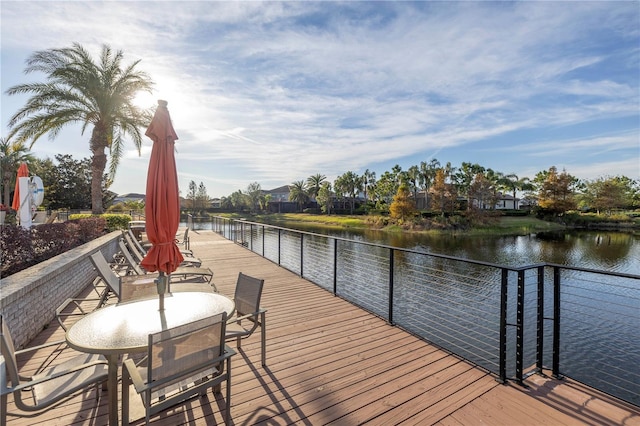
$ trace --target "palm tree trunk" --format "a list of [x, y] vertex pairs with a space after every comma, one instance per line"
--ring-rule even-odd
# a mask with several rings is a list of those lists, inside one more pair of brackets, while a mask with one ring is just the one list
[[106, 168], [107, 158], [105, 151], [107, 145], [106, 140], [106, 132], [101, 128], [105, 125], [97, 123], [92, 132], [90, 147], [92, 154], [92, 164], [91, 168], [92, 175], [91, 188], [92, 214], [103, 214], [102, 195], [102, 177]]

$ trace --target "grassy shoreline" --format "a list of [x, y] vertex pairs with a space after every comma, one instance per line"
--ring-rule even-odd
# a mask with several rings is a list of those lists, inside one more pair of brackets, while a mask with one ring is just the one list
[[220, 215], [225, 217], [241, 219], [296, 229], [305, 230], [309, 228], [320, 228], [330, 230], [366, 230], [373, 229], [384, 232], [395, 233], [449, 234], [482, 235], [522, 235], [537, 232], [566, 230], [566, 226], [559, 224], [545, 221], [532, 217], [502, 217], [493, 225], [464, 230], [440, 230], [436, 229], [424, 230], [407, 230], [395, 225], [391, 225], [381, 228], [373, 228], [366, 221], [367, 216], [322, 215], [302, 213], [293, 213], [257, 214], [253, 215], [249, 214], [230, 213]]

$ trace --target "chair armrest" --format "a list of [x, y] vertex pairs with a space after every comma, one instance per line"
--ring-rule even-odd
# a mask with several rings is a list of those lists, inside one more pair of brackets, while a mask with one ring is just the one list
[[229, 345], [225, 344], [224, 354], [219, 357], [209, 360], [205, 363], [197, 365], [151, 383], [144, 383], [137, 368], [131, 359], [126, 359], [122, 367], [127, 369], [137, 393], [139, 393], [156, 388], [165, 386], [165, 384], [175, 382], [176, 378], [187, 377], [194, 373], [202, 370], [210, 366], [225, 361], [237, 353]]
[[267, 310], [261, 307], [258, 311], [253, 313], [244, 315], [239, 317], [233, 317], [228, 320], [227, 323], [233, 323], [237, 322], [254, 317], [267, 312]]
[[56, 341], [43, 344], [19, 350], [14, 351], [15, 356], [37, 350], [52, 346], [59, 345], [63, 344], [66, 348], [67, 345], [65, 340], [59, 340], [61, 341]]
[[132, 382], [137, 393], [141, 393], [148, 388], [145, 384], [141, 376], [137, 367], [132, 359], [129, 358], [124, 361], [123, 366], [123, 373], [125, 368]]
[[[67, 370], [58, 372], [50, 375], [44, 376], [34, 380], [29, 380], [24, 382], [17, 386], [13, 387], [8, 387], [8, 386], [4, 389], [2, 389], [2, 394], [6, 394], [24, 390], [30, 388], [34, 386], [57, 378], [76, 373], [76, 372], [95, 365], [107, 365], [107, 360], [97, 360], [79, 365]], [[105, 376], [106, 379], [106, 373]]]

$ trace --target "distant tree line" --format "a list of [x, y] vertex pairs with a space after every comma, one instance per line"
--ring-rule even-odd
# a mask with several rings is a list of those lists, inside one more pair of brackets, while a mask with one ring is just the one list
[[[404, 170], [398, 165], [378, 176], [367, 168], [361, 176], [350, 170], [337, 177], [332, 184], [323, 174], [314, 174], [306, 179], [292, 182], [289, 186], [289, 201], [297, 203], [299, 212], [313, 199], [321, 211], [328, 214], [338, 209], [352, 214], [357, 211], [363, 213], [380, 212], [402, 219], [415, 215], [418, 210], [444, 214], [460, 211], [492, 211], [500, 197], [505, 194], [512, 196], [514, 204], [519, 194], [522, 204], [532, 208], [541, 216], [550, 215], [557, 216], [572, 210], [592, 211], [609, 215], [618, 210], [631, 210], [640, 208], [640, 181], [623, 176], [603, 177], [591, 180], [579, 180], [564, 170], [560, 171], [554, 166], [538, 173], [532, 178], [519, 176], [514, 173], [505, 174], [475, 163], [464, 162], [457, 168], [448, 163], [442, 165], [436, 158]], [[266, 210], [269, 200], [258, 182], [254, 182], [243, 192], [239, 190], [222, 199], [222, 208], [241, 210], [246, 209], [253, 211]]]

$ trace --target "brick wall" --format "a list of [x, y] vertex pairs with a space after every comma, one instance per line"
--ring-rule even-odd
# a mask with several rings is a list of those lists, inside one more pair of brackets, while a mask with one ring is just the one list
[[91, 254], [99, 250], [104, 254], [106, 259], [111, 259], [118, 251], [118, 240], [121, 235], [121, 231], [115, 231], [107, 235], [64, 253], [32, 267], [0, 280], [0, 312], [3, 316], [11, 332], [16, 348], [24, 347], [32, 339], [55, 317], [55, 309], [67, 299], [75, 296], [83, 289], [92, 282], [97, 275], [89, 258]]

